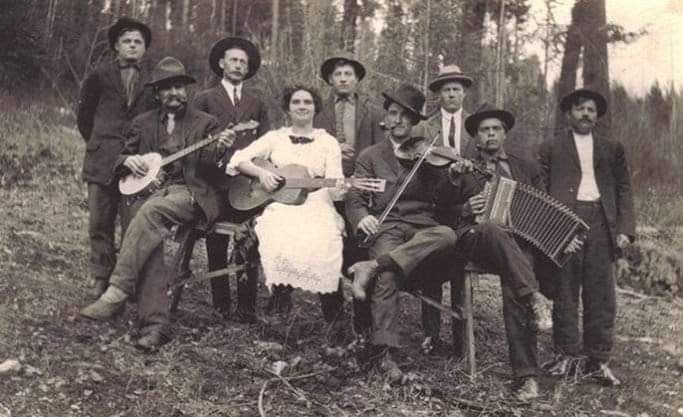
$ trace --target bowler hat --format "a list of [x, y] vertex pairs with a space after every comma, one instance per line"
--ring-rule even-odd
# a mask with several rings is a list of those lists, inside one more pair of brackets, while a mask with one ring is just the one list
[[436, 92], [440, 89], [442, 85], [448, 82], [458, 82], [462, 84], [465, 88], [469, 88], [473, 83], [474, 80], [470, 77], [463, 74], [459, 67], [456, 65], [446, 65], [441, 68], [436, 78], [429, 84], [429, 88], [432, 92]]
[[220, 67], [219, 62], [224, 56], [226, 51], [233, 48], [241, 49], [248, 55], [248, 70], [245, 76], [245, 80], [254, 76], [260, 67], [261, 61], [261, 57], [258, 48], [250, 41], [246, 39], [237, 37], [226, 37], [216, 42], [211, 48], [209, 56], [209, 66], [218, 77], [223, 78], [223, 69]]
[[413, 86], [408, 84], [402, 84], [394, 91], [381, 93], [385, 100], [383, 108], [387, 110], [390, 104], [393, 102], [397, 104], [421, 120], [425, 120], [428, 118], [421, 111], [425, 101], [425, 97], [423, 93]]
[[366, 73], [364, 66], [351, 54], [344, 52], [339, 53], [327, 59], [321, 64], [321, 76], [323, 80], [329, 84], [331, 84], [329, 78], [337, 64], [350, 64], [354, 69], [359, 81], [363, 79]]
[[514, 116], [509, 112], [505, 110], [495, 108], [495, 107], [485, 104], [481, 109], [467, 117], [465, 121], [465, 128], [470, 136], [475, 137], [477, 133], [481, 121], [490, 118], [495, 118], [501, 121], [507, 131], [513, 128], [515, 121]]
[[144, 39], [146, 48], [148, 48], [152, 38], [151, 31], [149, 27], [143, 23], [134, 19], [126, 17], [120, 17], [108, 30], [109, 47], [113, 50], [118, 39], [124, 30], [139, 30]]
[[151, 80], [146, 84], [158, 87], [161, 83], [178, 82], [184, 84], [189, 84], [197, 82], [195, 79], [187, 74], [184, 65], [179, 60], [173, 57], [168, 56], [161, 59], [154, 68], [151, 75]]
[[593, 100], [596, 104], [598, 117], [603, 116], [607, 110], [607, 100], [599, 93], [590, 89], [583, 88], [577, 89], [562, 98], [560, 102], [560, 108], [562, 112], [566, 112], [570, 110], [573, 104], [575, 104], [579, 98], [584, 98]]

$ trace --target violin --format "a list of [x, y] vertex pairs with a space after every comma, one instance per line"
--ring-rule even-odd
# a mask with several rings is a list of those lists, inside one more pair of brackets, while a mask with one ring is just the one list
[[[469, 160], [459, 155], [454, 148], [443, 146], [435, 146], [423, 137], [412, 137], [402, 144], [395, 150], [394, 154], [400, 161], [410, 163], [418, 160], [424, 157], [424, 162], [435, 167], [444, 167], [449, 165], [454, 162]], [[489, 178], [491, 173], [476, 164], [473, 164], [473, 169]]]

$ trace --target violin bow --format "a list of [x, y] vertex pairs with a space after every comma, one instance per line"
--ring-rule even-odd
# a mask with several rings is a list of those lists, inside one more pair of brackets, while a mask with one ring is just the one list
[[[394, 207], [421, 165], [422, 165], [428, 154], [433, 147], [437, 140], [441, 135], [440, 131], [432, 140], [426, 150], [415, 163], [405, 178], [380, 216], [378, 220], [378, 227], [382, 225], [388, 216], [390, 212]], [[361, 243], [361, 246], [369, 246], [372, 241], [372, 237], [377, 234], [373, 234], [371, 235], [367, 235]]]

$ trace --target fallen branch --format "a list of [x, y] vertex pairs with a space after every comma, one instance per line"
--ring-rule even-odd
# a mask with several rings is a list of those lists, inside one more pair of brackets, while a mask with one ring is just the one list
[[652, 296], [641, 293], [631, 290], [629, 290], [617, 287], [617, 293], [624, 295], [626, 295], [639, 299], [639, 301], [645, 300], [650, 298], [654, 298], [656, 297]]
[[605, 415], [619, 417], [631, 417], [629, 414], [618, 411], [612, 410], [601, 410], [600, 413]]
[[266, 389], [267, 386], [269, 382], [273, 380], [274, 379], [270, 379], [266, 380], [261, 388], [258, 399], [258, 407], [259, 413], [261, 417], [266, 417], [266, 413], [263, 404], [263, 400]]

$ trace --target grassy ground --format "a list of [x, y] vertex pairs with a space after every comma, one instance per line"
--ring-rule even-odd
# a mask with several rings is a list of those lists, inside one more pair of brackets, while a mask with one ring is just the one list
[[[531, 405], [516, 404], [508, 397], [510, 377], [497, 283], [491, 279], [479, 281], [475, 290], [477, 354], [480, 371], [472, 380], [465, 375], [463, 365], [445, 354], [424, 357], [420, 352], [419, 306], [414, 299], [404, 296], [402, 313], [404, 350], [403, 368], [418, 375], [417, 381], [408, 387], [388, 388], [376, 374], [361, 372], [351, 358], [326, 359], [321, 356], [321, 340], [325, 330], [316, 297], [296, 292], [294, 314], [284, 320], [248, 326], [222, 320], [211, 311], [207, 286], [199, 284], [187, 289], [174, 322], [175, 339], [155, 355], [140, 354], [129, 343], [135, 308], [131, 304], [124, 316], [104, 325], [79, 319], [76, 312], [87, 300], [87, 250], [85, 193], [78, 174], [83, 147], [75, 132], [44, 122], [52, 117], [43, 108], [27, 108], [20, 112], [2, 112], [3, 136], [0, 146], [0, 279], [0, 363], [12, 358], [20, 363], [20, 370], [0, 373], [0, 416], [256, 416], [261, 411], [269, 416], [477, 416], [500, 415], [531, 416], [674, 416], [683, 414], [683, 398], [681, 388], [683, 333], [681, 329], [683, 306], [679, 299], [620, 295], [614, 369], [626, 383], [619, 389], [602, 388], [584, 381], [559, 381], [542, 378], [543, 399]], [[550, 359], [548, 335], [540, 340], [541, 359]], [[288, 363], [280, 378], [271, 371], [278, 361]], [[258, 307], [262, 312], [267, 292], [261, 287]]]

